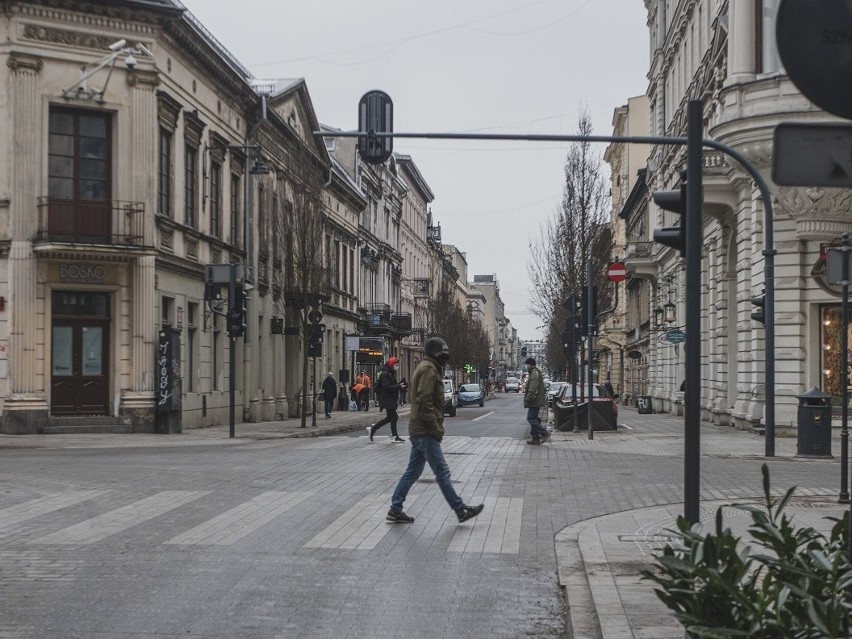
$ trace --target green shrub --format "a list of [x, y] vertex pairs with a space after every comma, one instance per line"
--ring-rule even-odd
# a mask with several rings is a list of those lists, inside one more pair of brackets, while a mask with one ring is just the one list
[[666, 547], [652, 571], [643, 571], [643, 578], [656, 582], [655, 592], [692, 636], [711, 638], [733, 637], [810, 639], [852, 637], [852, 567], [846, 558], [849, 512], [841, 519], [829, 518], [834, 524], [828, 537], [810, 527], [794, 527], [784, 510], [795, 490], [791, 488], [780, 501], [771, 498], [768, 467], [762, 467], [765, 504], [758, 506], [735, 504], [729, 506], [749, 512], [752, 520], [747, 533], [750, 538], [748, 547], [723, 524], [722, 508], [718, 508], [715, 519], [715, 532], [704, 534], [700, 525], [691, 526], [683, 517], [678, 518], [676, 534], [680, 543]]

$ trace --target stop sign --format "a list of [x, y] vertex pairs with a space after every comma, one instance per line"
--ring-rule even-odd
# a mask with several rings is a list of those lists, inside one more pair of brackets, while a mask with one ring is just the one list
[[613, 262], [608, 267], [608, 277], [611, 282], [620, 282], [626, 279], [627, 275], [627, 271], [623, 262]]

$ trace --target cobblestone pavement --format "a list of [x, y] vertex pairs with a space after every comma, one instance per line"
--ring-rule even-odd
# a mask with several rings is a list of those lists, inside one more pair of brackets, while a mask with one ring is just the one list
[[[639, 416], [624, 408], [621, 420], [634, 430], [598, 434], [592, 444], [577, 435], [554, 433], [553, 444], [527, 447], [520, 400], [498, 396], [484, 411], [449, 420], [444, 450], [459, 492], [468, 503], [486, 503], [482, 516], [459, 526], [427, 471], [412, 491], [405, 510], [417, 519], [412, 525], [390, 525], [384, 521], [390, 495], [406, 463], [410, 446], [390, 443], [387, 437], [339, 436], [314, 439], [256, 439], [191, 441], [165, 435], [154, 445], [0, 450], [0, 637], [42, 638], [99, 637], [563, 637], [566, 623], [554, 537], [569, 525], [615, 512], [678, 503], [683, 492], [678, 420], [664, 416]], [[705, 442], [719, 441], [717, 453], [702, 460], [702, 496], [708, 500], [759, 495], [760, 463], [749, 450], [763, 441], [744, 432], [706, 427]], [[831, 492], [840, 468], [835, 462], [804, 462], [781, 458], [771, 463], [775, 485], [796, 484], [813, 494]], [[480, 436], [486, 421], [501, 433], [514, 424], [515, 436]]]

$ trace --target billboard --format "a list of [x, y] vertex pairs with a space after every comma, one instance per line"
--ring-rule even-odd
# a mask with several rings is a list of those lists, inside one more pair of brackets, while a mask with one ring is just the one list
[[384, 345], [384, 337], [359, 337], [359, 347], [356, 353], [356, 362], [360, 364], [379, 364], [383, 363], [385, 358]]

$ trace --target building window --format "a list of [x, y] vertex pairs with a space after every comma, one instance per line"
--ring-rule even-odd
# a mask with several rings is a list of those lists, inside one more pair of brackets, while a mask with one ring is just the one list
[[190, 392], [196, 392], [197, 376], [196, 372], [198, 351], [197, 338], [197, 330], [198, 304], [189, 302], [187, 309], [187, 391]]
[[48, 138], [48, 209], [47, 230], [49, 235], [89, 242], [109, 242], [112, 236], [110, 116], [95, 112], [52, 108], [49, 115]]
[[164, 328], [168, 328], [172, 326], [174, 314], [174, 298], [163, 296], [161, 299], [161, 326]]
[[210, 232], [213, 237], [221, 238], [221, 165], [215, 162], [211, 164], [210, 183]]
[[185, 147], [185, 224], [190, 227], [195, 228], [197, 224], [197, 217], [196, 213], [197, 207], [197, 148], [187, 143]]
[[775, 34], [775, 27], [780, 0], [756, 0], [755, 4], [756, 14], [755, 18], [756, 34], [755, 42], [756, 46], [755, 56], [757, 73], [772, 73], [780, 71], [781, 65]]
[[241, 246], [239, 231], [240, 211], [240, 195], [241, 191], [240, 184], [240, 176], [236, 174], [232, 174], [231, 178], [230, 201], [230, 243], [235, 246]]
[[258, 250], [260, 254], [268, 255], [268, 237], [266, 201], [266, 193], [264, 185], [258, 185], [258, 214], [257, 219], [258, 227], [259, 245]]
[[159, 133], [158, 172], [158, 209], [159, 214], [169, 217], [173, 217], [172, 196], [172, 133], [161, 126]]

